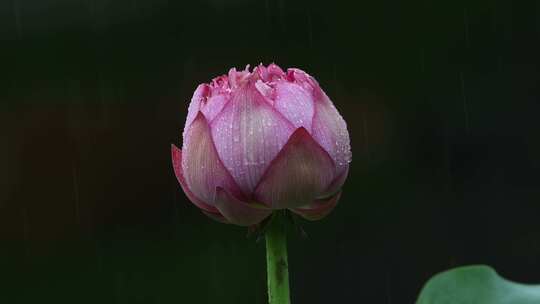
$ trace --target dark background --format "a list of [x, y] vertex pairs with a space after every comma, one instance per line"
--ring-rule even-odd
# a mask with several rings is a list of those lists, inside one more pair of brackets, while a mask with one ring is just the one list
[[196, 86], [234, 67], [274, 62], [284, 67], [300, 67], [316, 77], [346, 119], [352, 140], [353, 162], [340, 204], [331, 215], [319, 222], [303, 224], [310, 237], [289, 236], [292, 303], [413, 303], [422, 285], [433, 274], [455, 266], [476, 263], [489, 264], [507, 278], [523, 282], [540, 282], [540, 130], [539, 67], [540, 4], [517, 1], [341, 1], [229, 0], [181, 1], [163, 0], [1, 0], [0, 9], [0, 303], [266, 303], [264, 243], [247, 238], [244, 228], [212, 222], [188, 202], [176, 181], [170, 163], [170, 143], [179, 143], [189, 101]]

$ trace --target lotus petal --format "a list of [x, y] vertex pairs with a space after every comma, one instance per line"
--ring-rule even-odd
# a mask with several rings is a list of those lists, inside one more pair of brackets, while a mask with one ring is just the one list
[[272, 162], [257, 186], [254, 195], [255, 199], [275, 209], [293, 208], [306, 205], [310, 203], [328, 187], [335, 175], [335, 167], [333, 161], [325, 150], [317, 143], [314, 140], [305, 128], [298, 128], [291, 136], [284, 147]]

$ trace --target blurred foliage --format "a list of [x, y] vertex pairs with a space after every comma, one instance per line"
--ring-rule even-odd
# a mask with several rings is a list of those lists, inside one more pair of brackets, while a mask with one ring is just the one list
[[457, 268], [438, 274], [429, 280], [421, 291], [417, 304], [533, 304], [540, 303], [540, 285], [529, 285], [521, 284], [509, 281], [499, 276], [491, 267], [478, 265], [480, 266], [466, 266]]

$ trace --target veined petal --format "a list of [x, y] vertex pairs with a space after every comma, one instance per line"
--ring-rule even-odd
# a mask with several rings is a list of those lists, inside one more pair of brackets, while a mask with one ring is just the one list
[[293, 208], [306, 205], [310, 203], [317, 197], [324, 192], [334, 177], [335, 173], [335, 167], [332, 160], [326, 151], [317, 143], [314, 140], [305, 128], [299, 128], [291, 136], [284, 147], [272, 162], [261, 179], [255, 190], [254, 195], [255, 199], [269, 206], [273, 209]]
[[205, 102], [202, 103], [204, 104], [201, 108], [201, 110], [209, 123], [215, 117], [216, 117], [223, 108], [224, 106], [228, 101], [228, 96], [227, 94], [223, 94], [216, 93], [216, 94], [211, 96], [207, 98]]
[[314, 105], [312, 95], [303, 87], [298, 84], [284, 80], [276, 83], [275, 88], [274, 105], [275, 109], [285, 116], [294, 126], [295, 128], [304, 127], [311, 133], [312, 120], [314, 112]]
[[313, 120], [312, 131], [313, 138], [328, 152], [334, 161], [337, 169], [335, 174], [339, 175], [347, 170], [351, 157], [350, 141], [346, 123], [325, 93], [320, 89], [314, 91], [315, 103], [314, 101], [315, 108]]
[[251, 74], [249, 70], [250, 65], [248, 64], [243, 71], [237, 71], [236, 68], [231, 68], [228, 73], [228, 76], [229, 86], [234, 89], [234, 88], [241, 87], [247, 80], [249, 78]]
[[216, 187], [221, 187], [229, 190], [234, 195], [240, 198], [245, 197], [239, 189], [234, 180], [223, 165], [216, 151], [209, 126], [203, 114], [200, 112], [192, 123], [190, 128], [185, 137], [183, 145], [182, 172], [187, 185], [191, 192], [203, 201], [214, 206], [215, 192]]
[[188, 108], [188, 112], [184, 129], [184, 136], [199, 112], [202, 112], [208, 121], [211, 121], [223, 109], [224, 105], [228, 102], [230, 93], [227, 89], [220, 86], [227, 79], [221, 80], [225, 76], [215, 78], [212, 84], [200, 84], [195, 91]]
[[183, 190], [186, 195], [191, 202], [199, 208], [209, 213], [213, 213], [220, 212], [216, 208], [204, 202], [195, 195], [191, 191], [187, 185], [182, 172], [182, 151], [174, 145], [171, 146], [172, 161], [175, 175]]
[[324, 192], [321, 196], [322, 197], [327, 197], [333, 195], [339, 191], [343, 185], [348, 175], [349, 169], [349, 168], [348, 164], [344, 171], [337, 175]]
[[291, 211], [299, 215], [308, 220], [312, 220], [313, 221], [322, 219], [326, 216], [334, 209], [338, 202], [341, 195], [341, 190], [332, 196], [326, 199], [318, 200], [314, 201], [313, 203], [309, 205], [304, 207], [291, 209]]
[[273, 82], [284, 77], [285, 77], [285, 73], [283, 71], [280, 67], [273, 63], [267, 66], [266, 68], [265, 66], [261, 64], [255, 68], [253, 73], [256, 73], [261, 80], [265, 82]]
[[281, 149], [294, 130], [292, 124], [279, 113], [273, 109], [256, 88], [254, 82], [250, 81], [238, 89], [231, 97], [230, 101], [213, 121], [211, 126], [213, 139], [218, 153], [225, 166], [234, 178], [238, 185], [244, 193], [251, 194], [265, 170]]
[[269, 209], [253, 205], [239, 200], [233, 196], [225, 189], [218, 187], [216, 190], [216, 196], [215, 205], [224, 217], [231, 223], [242, 226], [249, 226], [258, 223], [273, 212]]
[[199, 112], [206, 98], [210, 93], [211, 87], [207, 84], [200, 84], [195, 91], [188, 107], [188, 112], [185, 125], [184, 127], [183, 138], [185, 138], [186, 133], [189, 129], [192, 123]]

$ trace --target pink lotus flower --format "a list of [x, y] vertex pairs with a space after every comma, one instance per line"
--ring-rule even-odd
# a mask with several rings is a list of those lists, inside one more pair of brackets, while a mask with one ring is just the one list
[[349, 137], [345, 122], [314, 78], [299, 69], [291, 68], [285, 72], [277, 65], [271, 64], [267, 67], [259, 65], [250, 73], [248, 65], [243, 72], [232, 68], [228, 74], [214, 78], [211, 83], [198, 85], [191, 101], [183, 134], [183, 144], [182, 151], [172, 144], [172, 161], [176, 176], [188, 198], [207, 215], [219, 221], [241, 225], [257, 224], [277, 209], [289, 209], [307, 219], [316, 220], [325, 216], [335, 207], [341, 193], [340, 189], [346, 179], [351, 158]]

